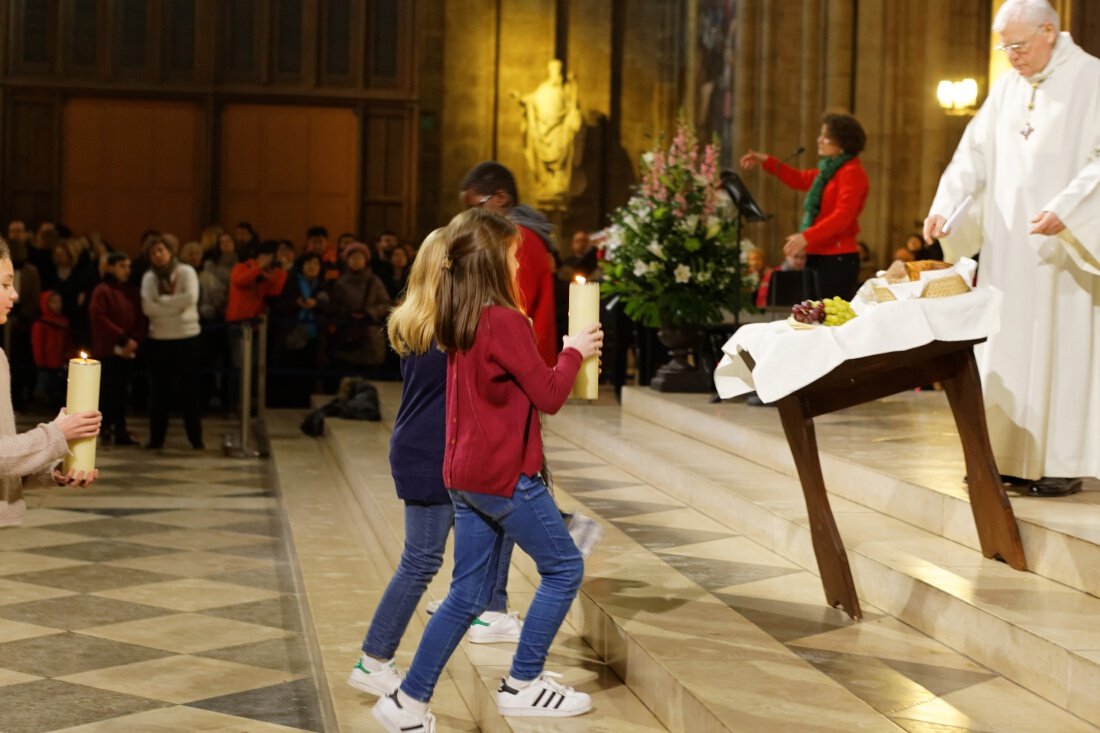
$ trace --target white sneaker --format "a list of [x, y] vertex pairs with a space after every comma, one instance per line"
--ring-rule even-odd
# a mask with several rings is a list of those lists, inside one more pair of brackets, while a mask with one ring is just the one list
[[426, 613], [430, 616], [437, 612], [441, 605], [443, 601], [432, 601], [427, 604], [426, 609]]
[[498, 709], [502, 715], [518, 717], [567, 717], [583, 714], [592, 709], [591, 699], [589, 695], [556, 682], [562, 675], [551, 672], [544, 672], [521, 691], [509, 686], [504, 678], [497, 694]]
[[14, 502], [9, 503], [5, 501], [0, 501], [0, 527], [13, 526], [19, 526], [24, 522], [27, 511], [26, 504], [24, 499], [19, 499]]
[[473, 621], [468, 632], [468, 638], [473, 643], [493, 643], [506, 642], [517, 643], [521, 635], [523, 624], [519, 619], [518, 612], [513, 611], [505, 613], [486, 611]]
[[428, 710], [422, 716], [402, 706], [398, 699], [398, 691], [391, 694], [381, 697], [372, 709], [372, 715], [383, 727], [389, 733], [436, 733], [435, 716]]
[[396, 691], [402, 682], [403, 676], [396, 666], [394, 660], [383, 662], [363, 654], [353, 669], [348, 679], [348, 684], [355, 689], [380, 697], [388, 695]]

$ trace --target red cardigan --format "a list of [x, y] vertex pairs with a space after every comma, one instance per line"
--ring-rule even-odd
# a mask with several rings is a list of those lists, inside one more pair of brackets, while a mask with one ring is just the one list
[[261, 269], [255, 259], [249, 259], [234, 266], [231, 271], [227, 307], [225, 319], [229, 322], [253, 319], [263, 313], [267, 299], [277, 297], [282, 291], [287, 278], [286, 270], [278, 266], [266, 272]]
[[524, 307], [533, 324], [538, 350], [547, 366], [554, 366], [557, 361], [558, 346], [554, 284], [554, 266], [553, 259], [542, 240], [536, 233], [526, 227], [516, 224], [523, 240], [517, 250], [519, 268], [516, 277], [519, 290], [524, 300]]
[[520, 475], [535, 476], [542, 467], [543, 455], [539, 412], [556, 413], [568, 397], [582, 360], [579, 352], [571, 347], [562, 351], [554, 368], [545, 365], [536, 347], [529, 321], [519, 312], [500, 306], [488, 306], [482, 309], [473, 346], [468, 351], [448, 353], [446, 400], [446, 440], [443, 468], [444, 483], [449, 489], [511, 497]]
[[[860, 230], [858, 220], [866, 201], [869, 190], [869, 179], [858, 157], [850, 160], [840, 167], [824, 189], [819, 213], [812, 226], [802, 232], [807, 242], [806, 254], [811, 255], [834, 255], [858, 252], [857, 235]], [[786, 185], [797, 190], [808, 191], [819, 173], [817, 168], [801, 170], [783, 164], [774, 157], [769, 155], [763, 166], [766, 171], [775, 175]]]

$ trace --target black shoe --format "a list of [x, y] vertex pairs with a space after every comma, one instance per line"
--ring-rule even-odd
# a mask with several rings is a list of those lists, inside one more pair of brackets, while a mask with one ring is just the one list
[[[999, 478], [1003, 486], [1016, 488], [1029, 486], [1034, 482], [1031, 480], [1009, 475], [1000, 474]], [[964, 476], [964, 483], [969, 484], [969, 476]]]
[[752, 392], [747, 398], [745, 404], [752, 406], [775, 406], [772, 404], [763, 402], [756, 392]]
[[193, 449], [198, 451], [205, 450], [205, 446], [203, 442], [194, 442], [191, 444]]
[[156, 443], [150, 442], [143, 445], [142, 447], [147, 450], [159, 450], [163, 449], [163, 443]]
[[1081, 491], [1083, 482], [1081, 478], [1043, 477], [1037, 481], [1031, 483], [1027, 490], [1027, 495], [1035, 497], [1056, 497], [1072, 495]]
[[140, 444], [129, 433], [123, 433], [114, 439], [113, 445], [118, 446], [133, 446]]

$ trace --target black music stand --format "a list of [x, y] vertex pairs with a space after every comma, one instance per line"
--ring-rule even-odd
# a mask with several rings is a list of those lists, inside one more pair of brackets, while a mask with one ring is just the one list
[[754, 223], [765, 221], [769, 218], [755, 201], [742, 180], [734, 171], [726, 170], [721, 172], [721, 188], [732, 201], [735, 211], [735, 239], [738, 256], [735, 263], [735, 274], [737, 278], [739, 291], [738, 296], [738, 301], [734, 310], [734, 331], [740, 326], [741, 274], [740, 253], [741, 233], [743, 222]]

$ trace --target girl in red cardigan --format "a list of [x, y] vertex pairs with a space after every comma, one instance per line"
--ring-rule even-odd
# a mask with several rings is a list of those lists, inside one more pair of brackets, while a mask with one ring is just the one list
[[519, 307], [516, 282], [518, 235], [515, 225], [497, 214], [474, 207], [458, 215], [445, 230], [447, 252], [437, 292], [435, 332], [437, 342], [448, 351], [444, 480], [455, 506], [453, 580], [447, 597], [427, 625], [411, 667], [398, 690], [376, 703], [372, 714], [390, 733], [431, 733], [436, 727], [428, 706], [440, 673], [472, 621], [485, 609], [494, 587], [498, 557], [506, 536], [514, 540], [535, 562], [542, 579], [527, 615], [509, 675], [496, 693], [502, 715], [572, 717], [592, 709], [590, 697], [554, 681], [558, 675], [543, 670], [546, 654], [580, 585], [584, 563], [555, 503], [539, 475], [543, 458], [539, 412], [557, 413], [567, 397], [583, 359], [599, 353], [603, 337], [596, 324], [578, 336], [566, 336], [555, 366], [549, 368], [540, 356], [529, 319]]

